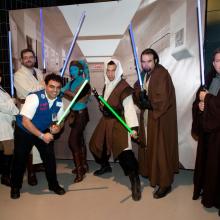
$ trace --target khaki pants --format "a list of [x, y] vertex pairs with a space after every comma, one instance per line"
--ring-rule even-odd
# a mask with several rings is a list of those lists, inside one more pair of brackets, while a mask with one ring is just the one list
[[0, 150], [3, 151], [4, 155], [13, 155], [14, 149], [14, 140], [12, 139], [13, 140], [8, 140], [0, 141]]

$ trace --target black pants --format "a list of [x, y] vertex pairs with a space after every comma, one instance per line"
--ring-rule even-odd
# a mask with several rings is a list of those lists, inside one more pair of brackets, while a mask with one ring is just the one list
[[48, 186], [52, 188], [58, 184], [57, 179], [56, 168], [56, 164], [53, 145], [53, 141], [48, 144], [47, 144], [43, 141], [37, 137], [24, 131], [16, 125], [14, 136], [15, 144], [14, 154], [12, 167], [11, 180], [11, 185], [12, 187], [21, 188], [22, 186], [23, 178], [28, 158], [28, 156], [31, 151], [33, 146], [35, 145], [39, 152], [45, 168], [46, 177], [48, 182]]
[[126, 176], [129, 175], [134, 174], [138, 175], [138, 164], [137, 159], [136, 159], [132, 150], [126, 150], [122, 152], [118, 157], [119, 163], [123, 170]]
[[[132, 150], [124, 150], [126, 151], [122, 151], [122, 153], [118, 156], [117, 160], [119, 160], [119, 163], [123, 170], [125, 175], [127, 176], [131, 174], [135, 174], [138, 175], [138, 164], [137, 159], [136, 159]], [[100, 166], [108, 166], [109, 164], [109, 159], [110, 155], [107, 155], [107, 149], [105, 145], [103, 148], [102, 157], [100, 158], [97, 157], [93, 154], [94, 157], [96, 162], [100, 164], [102, 165]]]

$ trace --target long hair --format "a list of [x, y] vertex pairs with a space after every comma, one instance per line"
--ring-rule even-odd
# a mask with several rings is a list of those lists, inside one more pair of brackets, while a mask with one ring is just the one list
[[220, 52], [220, 48], [217, 48], [213, 53], [212, 58], [212, 62], [210, 71], [208, 73], [205, 78], [206, 84], [209, 89], [210, 83], [211, 85], [212, 80], [216, 75], [216, 71], [213, 65], [214, 60], [215, 62], [215, 58], [216, 54], [219, 54]]
[[159, 57], [156, 51], [150, 48], [145, 49], [144, 51], [142, 51], [141, 55], [141, 59], [143, 55], [145, 55], [152, 54], [154, 59], [155, 64], [159, 64]]

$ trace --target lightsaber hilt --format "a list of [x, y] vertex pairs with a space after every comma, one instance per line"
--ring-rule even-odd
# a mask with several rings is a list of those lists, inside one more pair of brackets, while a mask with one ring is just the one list
[[94, 96], [99, 103], [100, 103], [99, 95], [95, 88], [92, 88], [92, 92], [94, 95]]

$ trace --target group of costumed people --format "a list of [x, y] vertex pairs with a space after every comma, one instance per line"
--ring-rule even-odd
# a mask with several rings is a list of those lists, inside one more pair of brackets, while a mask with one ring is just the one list
[[[162, 198], [171, 192], [175, 174], [178, 173], [179, 165], [177, 129], [176, 99], [174, 86], [170, 74], [159, 62], [159, 55], [152, 49], [148, 48], [142, 52], [141, 59], [143, 88], [137, 80], [133, 88], [124, 79], [122, 66], [118, 60], [112, 59], [106, 63], [106, 70], [104, 74], [104, 87], [101, 95], [114, 110], [130, 128], [132, 132], [128, 132], [107, 106], [97, 98], [102, 116], [95, 128], [89, 142], [89, 148], [96, 162], [100, 164], [100, 169], [95, 171], [94, 175], [99, 176], [112, 171], [109, 161], [110, 156], [113, 156], [114, 161], [118, 161], [125, 175], [129, 177], [131, 184], [132, 199], [138, 202], [141, 198], [141, 187], [139, 175], [148, 178], [151, 186], [155, 188], [153, 195], [155, 199]], [[18, 97], [23, 106], [16, 117], [15, 134], [15, 146], [11, 177], [7, 173], [3, 173], [1, 182], [11, 186], [11, 198], [15, 199], [20, 197], [20, 190], [22, 186], [24, 172], [29, 155], [33, 146], [37, 147], [44, 165], [49, 189], [59, 195], [63, 195], [65, 191], [58, 183], [56, 173], [56, 165], [53, 147], [54, 137], [61, 131], [63, 124], [52, 124], [55, 113], [58, 121], [64, 112], [62, 98], [73, 99], [86, 79], [90, 80], [88, 65], [83, 61], [71, 61], [69, 67], [71, 80], [62, 88], [62, 78], [55, 74], [48, 74], [44, 80], [38, 70], [33, 67], [35, 56], [33, 51], [26, 49], [21, 53], [22, 67], [15, 74], [15, 85]], [[198, 92], [197, 97], [193, 105], [193, 120], [192, 133], [198, 140], [198, 147], [194, 180], [194, 190], [193, 199], [197, 199], [202, 195], [202, 203], [207, 207], [215, 206], [219, 209], [220, 199], [218, 187], [220, 179], [218, 156], [219, 158], [218, 139], [219, 120], [218, 115], [218, 92], [220, 87], [219, 78], [220, 68], [217, 60], [220, 53], [218, 50], [213, 57], [214, 74], [208, 75], [208, 90]], [[90, 83], [87, 83], [71, 108], [68, 120], [71, 129], [68, 141], [75, 167], [72, 171], [75, 176], [74, 183], [82, 181], [89, 170], [87, 159], [87, 150], [84, 137], [84, 131], [89, 121], [89, 114], [87, 105], [90, 100], [91, 90]], [[139, 144], [138, 161], [132, 149], [132, 140]], [[5, 164], [11, 163], [11, 152], [5, 158]], [[11, 117], [19, 112], [12, 104]], [[140, 109], [140, 116], [139, 121], [135, 105]], [[24, 88], [25, 80], [29, 87]], [[31, 79], [35, 85], [31, 87]]]

